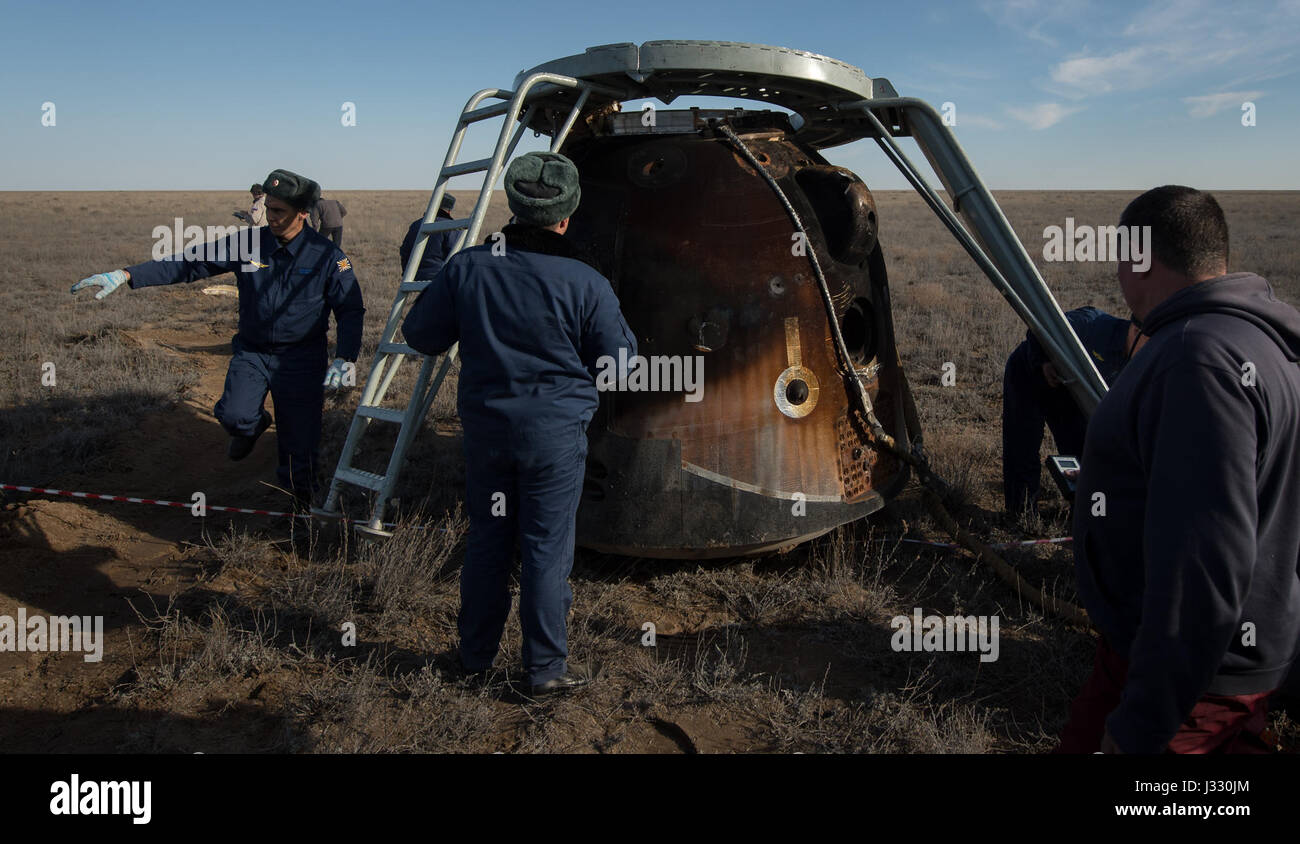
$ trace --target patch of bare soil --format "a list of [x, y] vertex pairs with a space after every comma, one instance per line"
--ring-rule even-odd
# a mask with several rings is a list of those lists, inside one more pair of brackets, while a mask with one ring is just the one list
[[[0, 703], [10, 712], [0, 730], [0, 746], [12, 751], [111, 751], [125, 747], [138, 720], [170, 720], [169, 712], [121, 711], [104, 703], [111, 690], [134, 671], [133, 658], [140, 653], [142, 627], [133, 606], [147, 610], [167, 604], [169, 595], [197, 584], [208, 555], [203, 533], [221, 530], [226, 518], [194, 518], [188, 509], [36, 496], [6, 504], [0, 518], [0, 599], [5, 607], [24, 607], [29, 615], [104, 616], [103, 661], [87, 663], [79, 653], [0, 653]], [[280, 510], [288, 498], [273, 488], [275, 460], [274, 427], [245, 462], [231, 463], [225, 456], [227, 437], [210, 411], [222, 392], [232, 326], [207, 324], [203, 329], [155, 326], [120, 333], [125, 344], [158, 349], [199, 371], [198, 383], [170, 410], [144, 415], [138, 428], [119, 432], [98, 471], [70, 473], [41, 482], [54, 488], [189, 502], [193, 492], [204, 491], [208, 502]], [[199, 732], [214, 735], [208, 745], [238, 750], [243, 740], [211, 719], [185, 719]], [[255, 524], [270, 525], [270, 518], [244, 517]]]

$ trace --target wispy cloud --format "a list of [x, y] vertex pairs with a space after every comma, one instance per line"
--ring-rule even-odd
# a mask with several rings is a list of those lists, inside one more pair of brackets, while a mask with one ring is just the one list
[[1009, 115], [1035, 130], [1041, 130], [1049, 128], [1069, 116], [1083, 110], [1083, 106], [1067, 106], [1054, 102], [1046, 102], [1026, 107], [1007, 106], [1006, 110]]
[[1214, 4], [1201, 0], [1163, 0], [1151, 4], [1139, 10], [1123, 30], [1123, 35], [1128, 37], [1166, 39], [1186, 32], [1213, 30], [1215, 14]]
[[1051, 80], [1064, 86], [1072, 92], [1089, 94], [1104, 93], [1113, 90], [1120, 80], [1130, 78], [1144, 69], [1143, 50], [1138, 47], [1104, 56], [1078, 56], [1061, 62], [1051, 69]]
[[1212, 46], [1192, 41], [1172, 41], [1161, 44], [1146, 44], [1101, 55], [1088, 55], [1086, 51], [1056, 64], [1050, 70], [1050, 77], [1055, 86], [1049, 89], [1062, 96], [1079, 98], [1118, 91], [1136, 91], [1188, 78], [1212, 68], [1224, 66], [1245, 55], [1266, 49], [1247, 41], [1230, 46]]
[[981, 10], [999, 25], [1015, 32], [1027, 39], [1054, 49], [1060, 47], [1058, 38], [1048, 33], [1049, 29], [1067, 24], [1090, 5], [1079, 0], [984, 0], [980, 5]]
[[1189, 115], [1196, 118], [1206, 118], [1210, 117], [1226, 108], [1239, 108], [1243, 102], [1257, 100], [1265, 94], [1261, 91], [1238, 91], [1234, 92], [1224, 92], [1199, 96], [1184, 97], [1182, 101], [1190, 106]]
[[[1279, 0], [1226, 6], [1216, 0], [1154, 0], [1131, 5], [1116, 3], [1099, 4], [1093, 0], [982, 0], [980, 8], [996, 25], [1021, 35], [1021, 49], [1042, 54], [1047, 64], [1035, 83], [1055, 99], [1070, 101], [1201, 81], [1200, 88], [1176, 93], [1231, 92], [1285, 75], [1295, 67], [1295, 34], [1300, 23], [1300, 0]], [[1040, 106], [1033, 110], [1019, 109], [1021, 115], [1048, 118], [1052, 111]], [[1204, 84], [1210, 73], [1219, 76], [1214, 83]]]
[[[1225, 83], [1221, 87], [1229, 89], [1246, 84], [1256, 84], [1282, 78], [1300, 73], [1300, 63], [1295, 52], [1287, 52], [1271, 56], [1254, 63], [1255, 67], [1252, 72], [1234, 78]], [[1300, 0], [1295, 1], [1300, 5]]]
[[1098, 51], [1086, 46], [1050, 66], [1048, 91], [1074, 100], [1117, 91], [1134, 91], [1193, 78], [1219, 68], [1240, 71], [1242, 65], [1272, 69], [1281, 55], [1289, 54], [1294, 48], [1295, 14], [1283, 3], [1248, 14], [1238, 7], [1224, 7], [1205, 0], [1160, 0], [1137, 10], [1121, 31], [1122, 45]]

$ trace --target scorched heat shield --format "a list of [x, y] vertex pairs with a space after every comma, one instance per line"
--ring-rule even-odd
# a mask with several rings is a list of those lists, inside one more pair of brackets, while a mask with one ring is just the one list
[[[694, 396], [673, 389], [606, 391], [591, 427], [586, 481], [578, 516], [578, 542], [586, 547], [642, 556], [701, 557], [735, 554], [795, 544], [875, 511], [906, 482], [901, 463], [871, 447], [864, 427], [855, 421], [810, 253], [818, 259], [847, 348], [885, 429], [904, 443], [904, 381], [898, 363], [874, 203], [867, 186], [850, 171], [829, 165], [815, 150], [797, 143], [784, 113], [700, 111], [658, 112], [653, 131], [641, 131], [641, 114], [610, 114], [595, 131], [574, 131], [562, 151], [573, 159], [581, 174], [582, 201], [567, 233], [612, 283], [644, 359], [665, 375], [699, 357], [703, 376]], [[774, 178], [779, 193], [746, 158], [743, 148]], [[782, 201], [782, 193], [804, 225], [800, 233]], [[719, 130], [719, 123], [733, 128], [734, 142]]]

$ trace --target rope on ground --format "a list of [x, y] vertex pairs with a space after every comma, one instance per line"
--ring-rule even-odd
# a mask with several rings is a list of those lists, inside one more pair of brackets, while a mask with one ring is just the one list
[[971, 552], [1019, 595], [1026, 598], [1045, 612], [1075, 625], [1092, 629], [1086, 612], [1075, 604], [1047, 593], [1030, 583], [992, 549], [961, 527], [943, 505], [942, 494], [952, 487], [931, 469], [927, 456], [917, 442], [910, 451], [903, 448], [885, 432], [873, 414], [868, 414], [872, 430], [871, 444], [877, 449], [891, 454], [915, 469], [922, 487], [922, 495], [932, 515], [957, 543]]
[[[1060, 544], [1072, 542], [1072, 537], [1059, 537], [1055, 538], [995, 543], [987, 546], [994, 550], [1007, 550], [1015, 548], [1054, 544]], [[957, 543], [941, 542], [906, 538], [901, 538], [899, 542], [952, 550], [969, 550]]]
[[960, 526], [944, 507], [938, 496], [930, 488], [925, 488], [922, 494], [933, 516], [955, 540], [970, 550], [997, 574], [999, 578], [1043, 610], [1064, 620], [1082, 627], [1090, 628], [1090, 621], [1085, 611], [1072, 603], [1047, 593], [1031, 584], [992, 550]]

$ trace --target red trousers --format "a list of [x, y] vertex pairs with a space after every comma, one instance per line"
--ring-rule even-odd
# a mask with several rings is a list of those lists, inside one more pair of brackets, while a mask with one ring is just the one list
[[[1166, 752], [1194, 754], [1215, 753], [1267, 753], [1272, 751], [1260, 735], [1266, 726], [1269, 692], [1241, 695], [1202, 695], [1169, 744]], [[1105, 731], [1105, 719], [1118, 706], [1128, 667], [1127, 661], [1111, 648], [1099, 637], [1093, 670], [1071, 706], [1069, 720], [1061, 732], [1060, 741], [1053, 753], [1076, 754], [1092, 753], [1099, 750]]]

